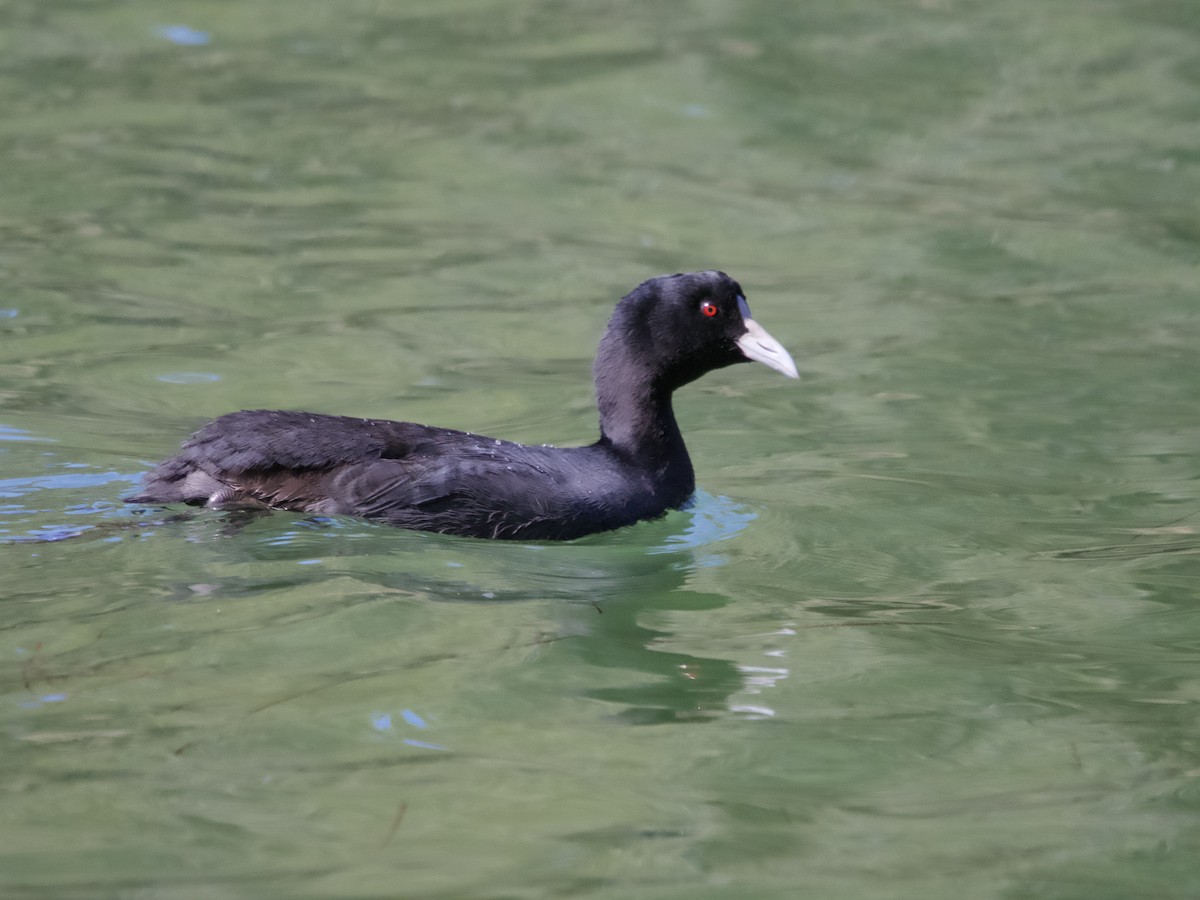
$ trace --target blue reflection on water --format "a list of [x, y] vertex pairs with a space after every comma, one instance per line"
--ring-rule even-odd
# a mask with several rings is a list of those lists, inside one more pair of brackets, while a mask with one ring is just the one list
[[0, 441], [18, 441], [41, 442], [49, 442], [49, 439], [36, 436], [25, 430], [2, 424], [0, 424]]
[[[670, 536], [662, 543], [648, 548], [647, 552], [651, 554], [673, 553], [682, 550], [702, 550], [710, 545], [736, 536], [758, 517], [756, 513], [726, 497], [713, 495], [699, 490], [686, 510], [688, 517], [688, 525], [683, 531]], [[725, 557], [715, 553], [698, 553], [695, 558], [695, 566], [711, 566], [720, 565]]]
[[[0, 499], [25, 499], [25, 504], [0, 504], [0, 515], [9, 516], [28, 515], [32, 513], [54, 513], [59, 515], [80, 516], [107, 515], [120, 506], [119, 502], [95, 501], [64, 506], [53, 502], [39, 502], [36, 507], [27, 501], [42, 491], [59, 490], [74, 490], [108, 486], [112, 484], [138, 484], [142, 476], [125, 474], [113, 471], [71, 471], [29, 477], [0, 479]], [[93, 525], [67, 521], [40, 525], [21, 531], [0, 527], [0, 544], [35, 543], [49, 543], [73, 538], [93, 529]], [[79, 463], [55, 463], [54, 467], [76, 470], [89, 468]], [[19, 438], [33, 440], [38, 438]]]
[[19, 704], [22, 708], [31, 709], [38, 708], [46, 704], [64, 702], [69, 696], [65, 693], [52, 693], [44, 695], [33, 700], [24, 701]]
[[400, 713], [406, 722], [420, 729], [425, 729], [429, 727], [428, 723], [420, 716], [410, 709], [405, 709]]
[[[388, 713], [379, 713], [372, 716], [371, 721], [372, 728], [377, 732], [384, 733], [392, 731], [394, 726], [392, 715]], [[404, 721], [408, 724], [419, 729], [426, 729], [430, 726], [425, 719], [413, 710], [406, 708], [399, 713]], [[403, 738], [403, 744], [417, 748], [444, 751], [450, 749], [443, 745], [410, 738]]]
[[[9, 537], [0, 537], [0, 543], [51, 543], [75, 538], [91, 530], [93, 526], [66, 524], [60, 524], [31, 529], [23, 533]], [[0, 535], [8, 535], [7, 530], [0, 530]]]
[[211, 42], [211, 35], [207, 32], [196, 30], [184, 25], [162, 25], [155, 29], [157, 34], [176, 44], [186, 46], [199, 46], [206, 45]]
[[37, 476], [26, 478], [0, 479], [0, 497], [9, 498], [18, 498], [37, 490], [72, 489], [102, 486], [117, 482], [135, 484], [140, 482], [141, 475], [128, 475], [112, 471], [102, 472], [77, 473]]

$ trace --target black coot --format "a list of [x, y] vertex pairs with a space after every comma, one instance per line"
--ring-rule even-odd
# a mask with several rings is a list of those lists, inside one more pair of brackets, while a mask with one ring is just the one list
[[252, 507], [359, 516], [406, 528], [498, 539], [566, 540], [656, 517], [684, 503], [694, 491], [693, 469], [671, 407], [672, 392], [712, 370], [738, 362], [759, 361], [793, 378], [798, 373], [787, 351], [752, 319], [740, 285], [720, 271], [662, 276], [644, 282], [619, 302], [599, 347], [593, 371], [600, 416], [600, 439], [590, 446], [571, 448], [531, 446], [418, 424], [284, 411], [241, 411], [219, 417], [200, 429], [147, 477], [143, 489], [128, 502], [159, 504], [181, 502], [218, 508]]

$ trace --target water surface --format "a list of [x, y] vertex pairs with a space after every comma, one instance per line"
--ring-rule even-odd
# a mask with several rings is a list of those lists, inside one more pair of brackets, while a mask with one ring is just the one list
[[[1199, 14], [1190, 2], [930, 2], [405, 3], [84, 4], [13, 0], [0, 7], [0, 536], [0, 893], [17, 897], [1193, 897], [1200, 893], [1200, 422]], [[584, 443], [596, 435], [589, 362], [612, 303], [646, 276], [716, 266], [741, 280], [757, 316], [798, 358], [799, 385], [749, 365], [714, 373], [681, 393], [677, 406], [702, 487], [695, 506], [658, 521], [564, 545], [501, 545], [286, 514], [244, 521], [208, 512], [126, 509], [118, 498], [204, 418], [242, 407], [279, 407], [409, 419], [535, 442]]]

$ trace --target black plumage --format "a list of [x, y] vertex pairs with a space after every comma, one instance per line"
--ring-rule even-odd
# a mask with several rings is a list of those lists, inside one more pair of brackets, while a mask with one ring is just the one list
[[485, 538], [565, 540], [659, 516], [685, 502], [694, 491], [693, 469], [671, 407], [672, 392], [709, 371], [735, 363], [757, 360], [795, 378], [795, 366], [787, 352], [751, 318], [741, 287], [724, 273], [709, 271], [648, 279], [620, 301], [601, 341], [594, 368], [601, 436], [593, 445], [570, 448], [533, 446], [418, 424], [287, 411], [249, 410], [224, 415], [206, 424], [147, 476], [143, 489], [128, 502], [159, 504], [182, 502], [219, 508], [256, 507], [359, 516], [401, 527]]

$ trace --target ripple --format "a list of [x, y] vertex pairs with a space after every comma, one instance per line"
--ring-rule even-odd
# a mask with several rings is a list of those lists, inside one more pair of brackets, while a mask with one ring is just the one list
[[0, 441], [45, 442], [49, 439], [36, 436], [25, 430], [12, 427], [0, 424]]
[[[717, 542], [727, 540], [744, 531], [751, 522], [758, 518], [758, 514], [726, 497], [713, 495], [698, 490], [693, 501], [685, 510], [688, 516], [688, 526], [682, 531], [670, 536], [662, 543], [649, 548], [647, 552], [653, 554], [672, 553], [684, 549], [698, 549]], [[714, 565], [720, 562], [720, 558], [714, 557], [710, 560], [700, 559], [700, 564]]]
[[0, 497], [9, 498], [18, 498], [37, 490], [72, 489], [103, 486], [114, 483], [137, 483], [141, 476], [124, 474], [113, 471], [91, 473], [76, 473], [38, 476], [26, 478], [0, 479]]
[[1192, 540], [1166, 542], [1117, 544], [1047, 552], [1037, 555], [1038, 558], [1065, 560], [1129, 559], [1149, 557], [1166, 554], [1190, 554], [1200, 552], [1200, 542]]
[[174, 372], [161, 374], [155, 377], [160, 381], [171, 384], [185, 385], [217, 382], [221, 380], [221, 376], [215, 373], [195, 372]]

